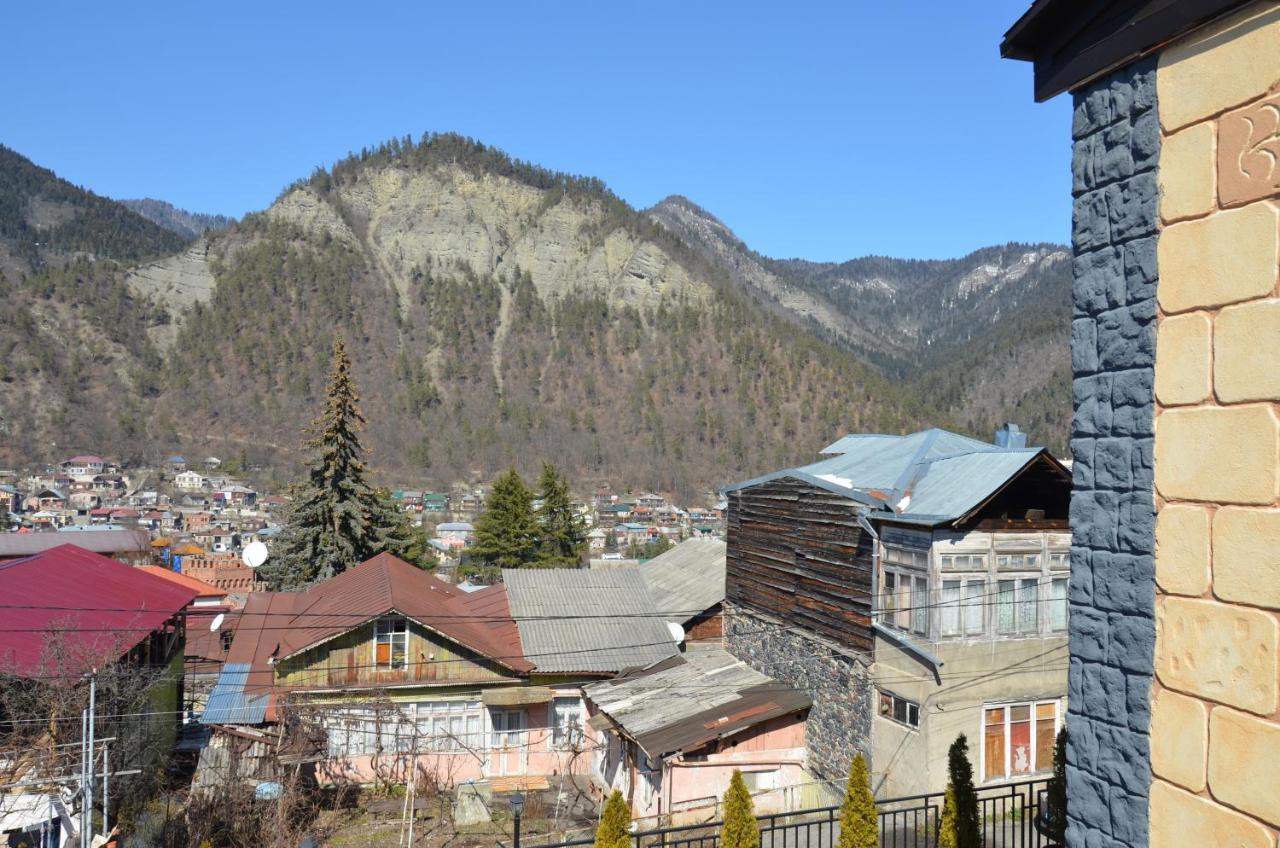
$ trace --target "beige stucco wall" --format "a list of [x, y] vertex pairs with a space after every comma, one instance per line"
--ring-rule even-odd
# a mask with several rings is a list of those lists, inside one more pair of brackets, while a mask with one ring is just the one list
[[1280, 406], [1280, 43], [1280, 5], [1259, 3], [1170, 46], [1160, 55], [1157, 84], [1162, 140], [1160, 164], [1161, 207], [1156, 374], [1157, 642], [1151, 735], [1153, 782], [1150, 798], [1150, 834], [1152, 847], [1196, 845], [1274, 846], [1280, 829]]
[[873, 678], [879, 688], [920, 704], [920, 728], [912, 729], [875, 714], [871, 733], [873, 776], [877, 798], [893, 798], [945, 790], [947, 782], [948, 749], [962, 732], [967, 738], [976, 780], [981, 781], [979, 749], [983, 739], [982, 712], [983, 704], [1059, 700], [1059, 718], [1065, 718], [1065, 696], [1067, 641], [1065, 635], [1032, 639], [990, 639], [979, 641], [943, 641], [928, 643], [928, 650], [944, 663], [940, 672], [941, 686], [920, 659], [884, 638], [877, 638]]

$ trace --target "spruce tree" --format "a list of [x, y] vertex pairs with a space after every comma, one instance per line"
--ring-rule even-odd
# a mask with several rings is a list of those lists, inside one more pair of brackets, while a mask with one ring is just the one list
[[336, 575], [383, 550], [383, 546], [396, 532], [397, 517], [388, 514], [375, 491], [367, 483], [359, 432], [365, 421], [358, 405], [359, 399], [344, 343], [340, 337], [335, 340], [332, 365], [322, 414], [312, 423], [305, 446], [312, 458], [306, 481], [293, 487], [294, 497], [284, 529], [273, 546], [272, 554], [261, 574], [273, 590], [297, 589]]
[[719, 848], [760, 848], [761, 838], [758, 822], [754, 815], [753, 803], [740, 771], [735, 768], [724, 801], [725, 812], [721, 831]]
[[949, 789], [953, 793], [954, 823], [954, 848], [978, 848], [982, 845], [977, 795], [973, 782], [972, 768], [968, 755], [967, 738], [961, 733], [950, 747], [948, 755]]
[[878, 817], [870, 782], [870, 775], [863, 755], [859, 753], [853, 759], [845, 793], [840, 812], [840, 834], [837, 848], [875, 848], [878, 843]]
[[586, 532], [582, 520], [573, 510], [567, 481], [552, 464], [544, 462], [539, 482], [539, 497], [541, 501], [536, 517], [542, 534], [539, 555], [539, 564], [548, 567], [576, 567], [581, 564], [586, 542]]
[[519, 568], [533, 563], [538, 552], [540, 530], [532, 508], [532, 495], [515, 469], [510, 469], [495, 480], [482, 512], [476, 523], [475, 543], [469, 550], [470, 560], [491, 568]]
[[614, 790], [606, 801], [595, 836], [594, 848], [629, 848], [631, 814], [620, 790]]

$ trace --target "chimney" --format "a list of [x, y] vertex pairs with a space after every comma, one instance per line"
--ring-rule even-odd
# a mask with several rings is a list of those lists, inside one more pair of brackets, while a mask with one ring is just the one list
[[1005, 423], [1002, 427], [998, 428], [995, 433], [994, 444], [1000, 448], [1018, 449], [1026, 447], [1027, 435], [1014, 423]]

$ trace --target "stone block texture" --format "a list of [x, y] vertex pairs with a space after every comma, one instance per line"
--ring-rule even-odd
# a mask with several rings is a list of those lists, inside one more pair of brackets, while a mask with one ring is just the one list
[[[1160, 143], [1156, 105], [1156, 62], [1148, 59], [1121, 70], [1076, 94], [1073, 127], [1073, 238], [1074, 262], [1073, 371], [1074, 381], [1072, 529], [1073, 543], [1069, 635], [1071, 653], [1068, 719], [1068, 845], [1148, 845], [1147, 807], [1150, 781], [1150, 693], [1156, 639], [1154, 465], [1156, 314]], [[1183, 380], [1169, 387], [1181, 399], [1197, 394], [1196, 380]]]
[[1149, 812], [1151, 845], [1275, 845], [1280, 832], [1280, 794], [1276, 781], [1280, 748], [1280, 374], [1280, 8], [1259, 2], [1168, 47], [1157, 61], [1158, 114], [1162, 128], [1160, 172], [1162, 229], [1158, 238], [1157, 391], [1155, 465], [1157, 516], [1157, 631], [1150, 744], [1153, 773]]
[[846, 780], [853, 757], [860, 752], [870, 761], [870, 733], [873, 685], [868, 671], [867, 658], [810, 635], [806, 635], [739, 605], [725, 604], [725, 648], [755, 669], [808, 694], [813, 702], [807, 720], [805, 736], [810, 768], [820, 777], [835, 781]]

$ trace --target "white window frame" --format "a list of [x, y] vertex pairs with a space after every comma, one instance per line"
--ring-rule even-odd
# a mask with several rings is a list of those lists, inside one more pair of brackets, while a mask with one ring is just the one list
[[555, 695], [548, 706], [553, 748], [568, 749], [581, 745], [583, 740], [586, 715], [585, 703], [581, 697], [576, 695]]
[[489, 708], [491, 730], [489, 743], [492, 750], [513, 749], [522, 746], [525, 742], [525, 738], [528, 728], [527, 711], [518, 709], [501, 709]]
[[[987, 587], [990, 581], [986, 572], [967, 573], [952, 572], [941, 575], [937, 608], [939, 638], [948, 639], [981, 638], [988, 636], [990, 628], [988, 624], [986, 612], [988, 606]], [[944, 628], [944, 614], [948, 609], [950, 602], [943, 599], [947, 583], [959, 583], [959, 594], [955, 604], [958, 628], [955, 632], [946, 632]], [[970, 622], [970, 609], [977, 609], [978, 624], [974, 628]]]
[[[1028, 638], [1040, 635], [1043, 631], [1045, 607], [1043, 585], [1045, 581], [1042, 574], [1016, 573], [998, 573], [994, 582], [992, 597], [993, 614], [992, 629], [996, 637], [1013, 638]], [[1035, 626], [1029, 629], [1025, 628], [1021, 618], [1022, 601], [1020, 593], [1026, 586], [1026, 581], [1034, 581], [1035, 600], [1032, 607], [1035, 611]], [[1000, 614], [1003, 601], [1001, 584], [1007, 582], [1013, 583], [1013, 630], [1005, 631], [1001, 629]]]
[[[408, 669], [409, 655], [409, 627], [407, 618], [400, 616], [389, 616], [378, 619], [375, 623], [374, 660], [376, 671], [395, 671]], [[384, 663], [378, 659], [379, 648], [384, 643], [388, 645], [388, 660]], [[396, 642], [400, 643], [400, 659], [398, 664], [396, 658]]]
[[[1026, 780], [1035, 775], [1050, 772], [1053, 767], [1051, 752], [1049, 762], [1042, 764], [1036, 761], [1036, 706], [1050, 704], [1054, 706], [1054, 747], [1063, 722], [1063, 706], [1061, 698], [1029, 701], [997, 702], [982, 704], [978, 719], [979, 723], [978, 743], [979, 753], [978, 775], [980, 784], [996, 784], [1013, 780]], [[1028, 706], [1031, 724], [1030, 735], [1030, 753], [1033, 761], [1030, 772], [1012, 774], [1011, 715], [1012, 708]], [[1003, 761], [1002, 776], [987, 777], [986, 748], [986, 712], [991, 709], [1004, 709], [1003, 734]]]
[[[888, 690], [878, 689], [877, 715], [909, 730], [918, 731], [920, 720], [920, 704], [910, 699], [902, 697]], [[907, 717], [905, 721], [896, 717], [897, 707], [900, 703], [904, 705], [904, 712]], [[915, 724], [911, 723], [910, 716], [914, 711], [915, 717]], [[884, 707], [887, 702], [889, 706], [888, 712], [884, 712]]]

